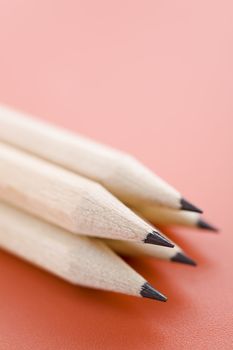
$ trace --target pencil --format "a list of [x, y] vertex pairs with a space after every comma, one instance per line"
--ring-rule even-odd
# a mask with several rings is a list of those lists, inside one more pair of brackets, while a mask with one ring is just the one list
[[[138, 256], [151, 257], [159, 259], [167, 260], [171, 261], [190, 265], [195, 266], [197, 265], [195, 261], [188, 256], [176, 243], [169, 239], [170, 242], [174, 245], [173, 249], [162, 247], [149, 245], [145, 245], [137, 242], [122, 241], [118, 240], [114, 240], [104, 239], [105, 243], [118, 253], [124, 256], [136, 257]], [[168, 238], [164, 233], [162, 237]], [[136, 212], [140, 217], [141, 213]]]
[[122, 201], [130, 206], [137, 207], [138, 204], [143, 205], [159, 205], [177, 209], [200, 212], [202, 211], [190, 203], [174, 188], [151, 171], [134, 158], [126, 153], [118, 151], [62, 129], [42, 122], [8, 107], [2, 105], [0, 108], [0, 140], [6, 142], [54, 163], [83, 176], [91, 179], [100, 183]]
[[99, 184], [75, 174], [57, 166], [18, 150], [0, 142], [0, 198], [5, 201], [56, 225], [73, 233], [86, 234], [93, 236], [137, 241], [173, 247], [173, 245], [151, 226], [135, 214]]
[[195, 261], [186, 255], [182, 249], [176, 244], [173, 249], [151, 245], [144, 245], [140, 243], [131, 242], [127, 241], [113, 240], [104, 239], [104, 242], [112, 249], [119, 254], [123, 256], [132, 257], [150, 257], [158, 259], [166, 260], [179, 263], [195, 266], [197, 265]]
[[82, 237], [78, 235], [74, 235], [64, 230], [29, 215], [3, 203], [0, 203], [0, 247], [74, 284], [94, 288], [127, 294], [140, 297], [150, 298], [162, 301], [167, 301], [166, 297], [155, 289], [141, 276], [128, 265], [100, 240], [94, 238]]
[[160, 226], [184, 226], [194, 228], [202, 229], [217, 232], [218, 230], [217, 228], [210, 224], [204, 219], [203, 219], [199, 213], [195, 212], [181, 211], [173, 209], [162, 207], [148, 206], [146, 207], [138, 207], [137, 210], [141, 215], [143, 217], [153, 224]]

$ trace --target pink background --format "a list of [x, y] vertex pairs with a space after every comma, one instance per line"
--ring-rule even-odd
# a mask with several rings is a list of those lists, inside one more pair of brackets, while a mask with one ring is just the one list
[[104, 1], [0, 0], [0, 100], [48, 120], [132, 153], [178, 188], [188, 198], [206, 210], [206, 217], [222, 229], [220, 235], [178, 229], [171, 234], [199, 264], [196, 269], [163, 262], [138, 260], [131, 261], [133, 266], [170, 298], [165, 304], [97, 291], [74, 287], [3, 252], [0, 257], [0, 350], [103, 349], [232, 349], [233, 267], [232, 179], [233, 75], [233, 6], [231, 0], [215, 1], [151, 1]]

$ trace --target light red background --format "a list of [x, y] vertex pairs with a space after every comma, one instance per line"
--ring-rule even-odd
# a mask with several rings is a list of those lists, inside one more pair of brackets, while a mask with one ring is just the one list
[[0, 253], [0, 350], [142, 349], [232, 349], [233, 293], [232, 267], [233, 262], [232, 187], [233, 67], [233, 1], [184, 1], [138, 1], [132, 0], [110, 1], [0, 0], [0, 100], [76, 131], [132, 153], [182, 191], [188, 198], [205, 209], [206, 217], [222, 229], [220, 235], [187, 230], [176, 230], [171, 234], [200, 265], [196, 268], [157, 261], [131, 260], [132, 265], [170, 298], [166, 304], [72, 286], [4, 252]]

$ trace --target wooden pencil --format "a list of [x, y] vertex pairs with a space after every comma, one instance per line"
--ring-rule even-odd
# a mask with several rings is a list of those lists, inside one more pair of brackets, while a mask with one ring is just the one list
[[122, 256], [135, 257], [150, 257], [158, 259], [166, 260], [179, 263], [195, 266], [197, 265], [195, 261], [191, 259], [176, 243], [173, 249], [171, 249], [164, 247], [160, 247], [152, 245], [144, 245], [140, 243], [125, 241], [104, 239], [104, 242], [116, 252]]
[[160, 205], [178, 209], [200, 212], [202, 211], [191, 204], [174, 188], [160, 178], [130, 155], [113, 149], [59, 128], [42, 122], [8, 107], [2, 105], [0, 108], [0, 140], [6, 142], [57, 164], [74, 172], [91, 179], [100, 183], [121, 200], [130, 206], [137, 207], [138, 204], [143, 205]]
[[200, 213], [187, 211], [181, 211], [179, 210], [156, 206], [148, 206], [144, 207], [136, 208], [138, 212], [143, 217], [153, 224], [157, 226], [182, 226], [201, 229], [217, 232], [218, 230], [217, 228], [210, 224], [205, 220], [201, 217]]
[[[147, 245], [136, 242], [104, 239], [105, 243], [118, 253], [121, 255], [135, 257], [140, 256], [151, 257], [159, 259], [167, 260], [180, 263], [196, 266], [196, 262], [192, 259], [183, 251], [181, 247], [180, 247], [169, 238], [169, 240], [174, 246], [173, 249], [151, 245]], [[168, 238], [163, 232], [163, 237]], [[140, 216], [141, 216], [141, 213], [135, 212]]]
[[48, 221], [74, 233], [85, 234], [101, 237], [136, 241], [173, 247], [173, 245], [156, 230], [124, 205], [110, 193], [99, 184], [75, 174], [57, 166], [18, 150], [6, 144], [0, 143], [0, 198], [8, 203], [19, 207]]
[[54, 274], [74, 284], [137, 296], [155, 299], [162, 301], [167, 301], [166, 297], [156, 290], [141, 276], [128, 265], [108, 247], [98, 239], [85, 237], [74, 235], [64, 230], [29, 215], [5, 204], [0, 202], [0, 247]]

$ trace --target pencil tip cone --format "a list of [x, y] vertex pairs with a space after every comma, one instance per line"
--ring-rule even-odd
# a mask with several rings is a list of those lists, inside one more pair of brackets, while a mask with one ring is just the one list
[[142, 297], [158, 300], [164, 302], [166, 302], [168, 298], [161, 293], [155, 289], [148, 283], [147, 282], [142, 285], [140, 293]]
[[173, 248], [175, 246], [171, 242], [164, 237], [162, 235], [155, 231], [151, 232], [153, 233], [148, 233], [148, 234], [144, 241], [146, 243], [162, 246]]
[[205, 221], [201, 219], [199, 219], [197, 223], [197, 226], [202, 229], [209, 230], [214, 232], [218, 232], [219, 230], [215, 227], [211, 225]]
[[194, 266], [198, 265], [196, 263], [196, 262], [184, 254], [185, 253], [178, 252], [175, 256], [171, 258], [171, 261], [176, 262], [182, 263]]
[[179, 208], [182, 210], [190, 211], [199, 213], [203, 213], [203, 211], [192, 204], [185, 199], [183, 198], [181, 198], [180, 203], [181, 207]]

